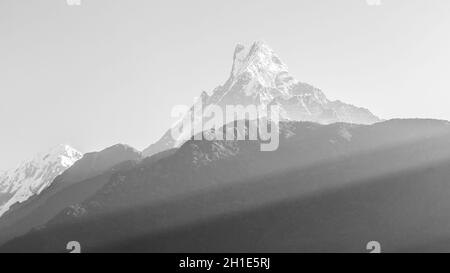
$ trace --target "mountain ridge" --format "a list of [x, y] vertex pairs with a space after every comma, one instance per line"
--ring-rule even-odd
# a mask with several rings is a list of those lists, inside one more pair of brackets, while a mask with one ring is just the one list
[[[441, 185], [450, 160], [450, 128], [450, 123], [445, 121], [397, 119], [369, 125], [337, 123], [326, 125], [308, 122], [280, 122], [280, 148], [272, 152], [261, 152], [257, 141], [219, 141], [189, 140], [173, 153], [146, 164], [142, 163], [130, 169], [112, 176], [105, 186], [85, 201], [66, 208], [46, 224], [44, 228], [13, 240], [0, 247], [0, 251], [19, 251], [23, 249], [39, 251], [64, 251], [63, 247], [66, 241], [76, 237], [85, 246], [85, 252], [96, 251], [201, 251], [205, 250], [228, 251], [247, 251], [251, 245], [257, 246], [258, 251], [311, 250], [324, 251], [322, 241], [312, 245], [308, 244], [308, 240], [295, 232], [297, 228], [319, 240], [321, 235], [314, 232], [319, 228], [327, 236], [329, 249], [342, 251], [355, 250], [355, 246], [364, 246], [349, 237], [332, 236], [334, 231], [321, 223], [340, 220], [332, 213], [325, 213], [325, 208], [339, 210], [333, 206], [334, 194], [328, 199], [328, 192], [341, 191], [347, 198], [339, 198], [342, 209], [338, 212], [346, 222], [338, 222], [339, 232], [367, 238], [373, 230], [368, 225], [383, 215], [388, 224], [375, 238], [391, 238], [397, 233], [398, 215], [409, 216], [411, 201], [420, 203], [414, 206], [418, 208], [429, 203], [439, 190], [427, 185]], [[315, 207], [301, 201], [302, 207], [288, 206], [290, 216], [294, 212], [295, 218], [287, 217], [277, 209], [275, 214], [270, 212], [273, 204], [308, 198], [315, 204], [316, 196], [327, 198], [320, 205], [320, 215], [313, 218]], [[420, 179], [414, 179], [413, 188], [401, 188], [408, 185], [407, 181], [418, 175], [409, 171], [417, 168], [426, 171], [427, 183], [421, 183]], [[350, 198], [341, 188], [354, 186], [364, 188], [364, 198], [356, 196]], [[427, 218], [427, 209], [422, 209], [411, 221], [406, 221], [398, 227], [418, 225], [423, 217]], [[365, 181], [381, 181], [382, 187], [374, 186], [380, 199], [373, 197]], [[200, 244], [199, 237], [217, 233], [226, 234], [227, 240], [209, 238]], [[351, 217], [353, 212], [357, 213], [360, 208], [353, 205], [352, 200], [357, 200], [362, 212], [372, 213], [360, 218]], [[446, 211], [437, 207], [436, 216], [439, 221], [448, 221]], [[395, 201], [402, 191], [412, 195], [402, 196], [400, 208]], [[385, 211], [385, 207], [395, 208], [395, 213], [379, 214], [380, 210]], [[247, 233], [245, 243], [240, 244], [236, 236]], [[422, 189], [428, 192], [427, 198], [417, 199]], [[294, 231], [293, 238], [298, 244], [290, 244], [288, 233]], [[398, 246], [407, 246], [407, 242], [398, 239]], [[387, 184], [395, 194], [382, 190]], [[446, 199], [439, 198], [447, 208], [450, 204]], [[221, 223], [225, 223], [230, 230], [221, 230]], [[232, 229], [232, 225], [238, 225], [242, 229]], [[246, 218], [249, 209], [255, 212]], [[229, 213], [237, 214], [230, 221]], [[190, 236], [190, 231], [202, 236]], [[159, 236], [161, 231], [170, 235]], [[389, 203], [378, 202], [387, 199]], [[178, 230], [174, 235], [172, 227]], [[302, 214], [295, 217], [296, 211]]]

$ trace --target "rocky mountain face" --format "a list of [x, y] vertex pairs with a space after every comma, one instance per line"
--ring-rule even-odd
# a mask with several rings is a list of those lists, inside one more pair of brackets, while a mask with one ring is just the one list
[[[204, 91], [199, 98], [204, 107], [211, 105], [218, 105], [224, 109], [228, 105], [255, 105], [267, 110], [267, 105], [278, 105], [281, 111], [280, 118], [285, 120], [298, 121], [308, 121], [323, 124], [329, 124], [337, 122], [342, 122], [354, 124], [372, 124], [381, 121], [368, 110], [338, 101], [330, 101], [321, 90], [308, 84], [300, 82], [290, 75], [287, 67], [268, 45], [262, 42], [255, 42], [249, 49], [240, 44], [235, 49], [230, 76], [224, 84], [214, 89], [210, 96]], [[173, 139], [169, 129], [159, 141], [144, 150], [144, 156], [148, 156], [180, 145], [190, 137], [190, 135], [184, 136], [180, 139]], [[193, 114], [191, 110], [187, 115]]]
[[46, 153], [40, 154], [36, 156], [31, 160], [23, 163], [15, 169], [12, 169], [0, 175], [0, 216], [6, 213], [14, 204], [23, 203], [31, 197], [39, 194], [51, 185], [55, 178], [71, 166], [82, 157], [81, 153], [67, 145], [60, 145], [53, 148]]
[[[157, 252], [250, 251], [364, 251], [367, 240], [387, 241], [384, 251], [403, 249], [450, 235], [447, 228], [450, 224], [447, 216], [450, 202], [447, 196], [450, 191], [447, 181], [450, 161], [450, 124], [444, 121], [428, 120], [392, 120], [371, 125], [335, 123], [328, 125], [306, 122], [281, 122], [280, 127], [280, 148], [272, 152], [260, 152], [259, 141], [223, 141], [189, 140], [178, 149], [148, 158], [133, 166], [119, 170], [108, 177], [101, 188], [85, 200], [67, 206], [41, 228], [11, 241], [0, 247], [0, 251], [65, 251], [65, 244], [75, 238], [83, 245], [85, 251], [153, 251]], [[405, 230], [409, 232], [406, 237], [397, 235]], [[89, 181], [94, 184], [97, 179], [106, 179], [99, 177]]]

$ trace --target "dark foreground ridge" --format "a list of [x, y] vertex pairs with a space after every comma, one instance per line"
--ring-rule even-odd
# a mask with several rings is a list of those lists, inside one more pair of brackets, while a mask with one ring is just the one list
[[[173, 150], [112, 173], [101, 188], [83, 201], [65, 208], [41, 228], [12, 240], [0, 247], [1, 252], [67, 252], [66, 245], [69, 241], [79, 241], [84, 252], [367, 252], [367, 242], [378, 241], [383, 252], [410, 251], [449, 251], [447, 244], [441, 242], [450, 236], [449, 200], [450, 188], [450, 124], [444, 121], [430, 120], [392, 120], [371, 125], [351, 125], [342, 123], [323, 125], [305, 122], [281, 123], [280, 148], [273, 152], [260, 152], [258, 141], [189, 141], [177, 150]], [[100, 176], [89, 181], [96, 184], [96, 179], [106, 179]]]

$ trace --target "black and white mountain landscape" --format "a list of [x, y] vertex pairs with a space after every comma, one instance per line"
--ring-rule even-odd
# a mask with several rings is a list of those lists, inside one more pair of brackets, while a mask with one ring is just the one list
[[450, 252], [450, 113], [447, 106], [450, 82], [446, 71], [450, 70], [449, 1], [423, 5], [420, 0], [402, 4], [398, 1], [273, 1], [269, 0], [221, 1], [200, 0], [180, 1], [62, 1], [3, 1], [0, 5], [0, 168], [0, 205], [0, 253], [175, 253], [184, 257], [189, 253], [255, 254], [288, 253]]
[[67, 242], [75, 240], [81, 244], [84, 252], [365, 252], [366, 242], [373, 240], [383, 242], [383, 251], [449, 250], [443, 242], [450, 239], [449, 197], [450, 123], [444, 120], [400, 119], [383, 121], [366, 109], [336, 101], [330, 101], [320, 89], [294, 79], [276, 54], [264, 43], [256, 42], [248, 50], [239, 44], [235, 50], [230, 77], [225, 84], [216, 88], [211, 95], [203, 93], [201, 97], [207, 104], [279, 104], [284, 116], [279, 126], [280, 144], [277, 150], [270, 152], [260, 151], [260, 140], [177, 140], [171, 138], [170, 130], [157, 142], [142, 153], [128, 146], [119, 144], [101, 151], [83, 155], [64, 145], [2, 176], [2, 216], [0, 220], [0, 252], [65, 252]]

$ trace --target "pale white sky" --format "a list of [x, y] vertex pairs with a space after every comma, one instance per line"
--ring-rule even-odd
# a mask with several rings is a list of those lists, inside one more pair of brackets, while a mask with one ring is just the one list
[[194, 97], [204, 90], [210, 93], [212, 89], [226, 80], [230, 72], [233, 51], [236, 43], [250, 44], [255, 40], [265, 40], [287, 64], [293, 77], [322, 89], [330, 99], [337, 99], [368, 108], [381, 118], [414, 117], [450, 119], [450, 0], [381, 0], [381, 6], [369, 6], [366, 0], [220, 0], [178, 0], [82, 0], [81, 6], [68, 6], [65, 0], [0, 0], [0, 169], [7, 169], [38, 152], [60, 143], [66, 143], [84, 152], [99, 150], [117, 143], [127, 143], [141, 150], [156, 141], [171, 123], [170, 110], [174, 104], [191, 104]]

